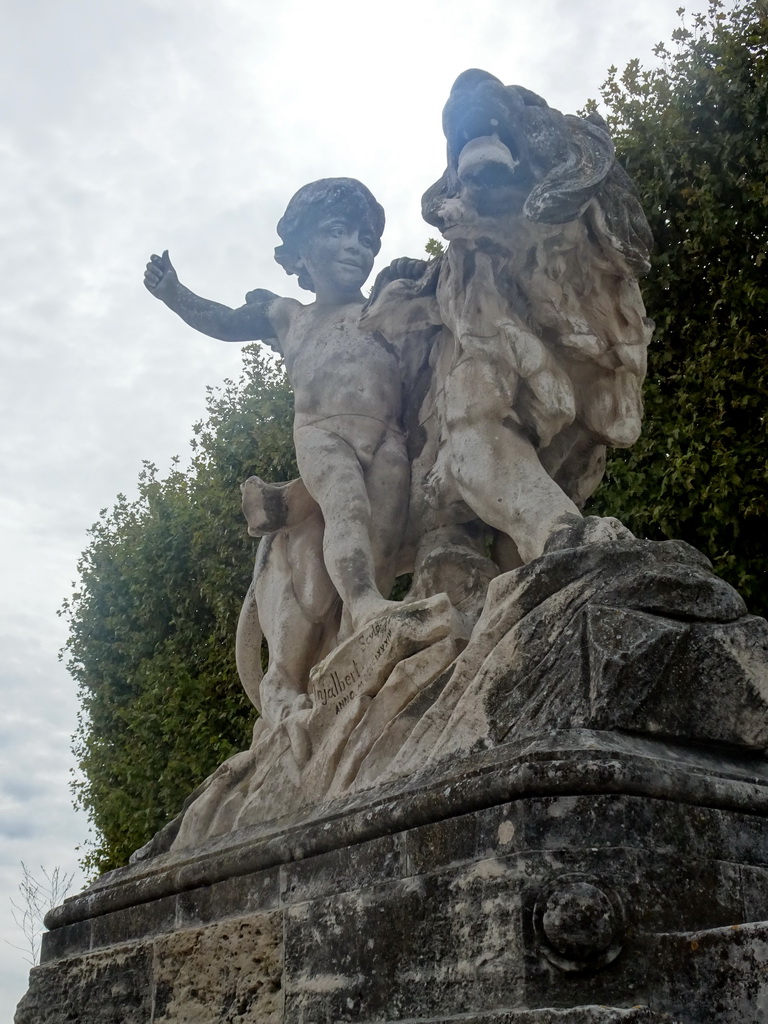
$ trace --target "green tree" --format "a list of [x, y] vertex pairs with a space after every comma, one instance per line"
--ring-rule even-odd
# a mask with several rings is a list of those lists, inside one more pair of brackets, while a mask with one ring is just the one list
[[248, 537], [240, 508], [239, 484], [252, 473], [273, 481], [296, 476], [292, 439], [293, 399], [285, 374], [251, 347], [245, 350], [243, 377], [208, 393], [206, 420], [194, 427], [192, 466], [184, 473], [176, 465], [164, 480], [153, 465], [145, 464], [136, 501], [119, 496], [113, 510], [102, 510], [78, 567], [80, 580], [62, 612], [69, 618], [68, 667], [79, 685], [82, 710], [74, 748], [84, 779], [75, 784], [76, 801], [88, 811], [96, 834], [83, 866], [100, 872], [119, 865], [175, 814], [190, 791], [225, 758], [248, 745], [255, 712], [242, 691], [235, 668], [233, 647], [236, 622], [252, 569], [255, 542]]
[[707, 14], [696, 16], [688, 29], [681, 7], [681, 26], [674, 34], [672, 51], [660, 44], [655, 50], [661, 64], [649, 71], [633, 60], [621, 75], [612, 67], [602, 93], [619, 158], [636, 183], [655, 238], [652, 271], [642, 286], [646, 305], [657, 327], [650, 349], [643, 436], [630, 451], [611, 454], [605, 480], [590, 510], [615, 514], [639, 535], [655, 538], [680, 537], [707, 553], [718, 572], [743, 593], [752, 612], [767, 614], [766, 570], [768, 566], [768, 357], [765, 344], [768, 318], [768, 187], [768, 8], [764, 0], [741, 0], [726, 11], [721, 0], [712, 0]]

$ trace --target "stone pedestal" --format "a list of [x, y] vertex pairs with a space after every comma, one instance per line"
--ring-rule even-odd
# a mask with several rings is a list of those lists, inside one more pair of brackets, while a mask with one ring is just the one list
[[340, 1024], [345, 1021], [486, 1024], [757, 1024], [768, 1019], [768, 765], [763, 759], [702, 751], [619, 734], [575, 729], [522, 740], [297, 815], [210, 840], [188, 856], [165, 854], [106, 876], [51, 914], [41, 965], [32, 971], [30, 989], [17, 1010], [16, 1024], [182, 1024]]

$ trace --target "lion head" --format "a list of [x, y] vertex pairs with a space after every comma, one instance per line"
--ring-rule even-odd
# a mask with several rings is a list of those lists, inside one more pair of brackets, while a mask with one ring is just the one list
[[590, 204], [608, 246], [625, 261], [633, 276], [647, 273], [652, 237], [629, 177], [616, 162], [614, 147], [602, 118], [594, 113], [585, 118], [563, 114], [530, 90], [514, 85], [507, 86], [485, 71], [470, 69], [457, 77], [443, 112], [443, 128], [447, 143], [447, 167], [440, 179], [425, 192], [422, 201], [422, 216], [449, 240], [464, 237], [467, 232], [496, 239], [508, 226], [510, 220], [520, 218], [540, 224], [564, 224], [581, 216]]

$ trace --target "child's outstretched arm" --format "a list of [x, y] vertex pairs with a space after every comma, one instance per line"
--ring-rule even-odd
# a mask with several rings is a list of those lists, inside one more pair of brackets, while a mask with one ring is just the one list
[[209, 336], [223, 341], [236, 342], [262, 340], [273, 344], [277, 332], [271, 313], [273, 307], [282, 301], [278, 296], [264, 290], [259, 290], [259, 301], [253, 301], [236, 309], [200, 297], [181, 284], [166, 249], [161, 256], [153, 254], [145, 270], [144, 283], [148, 291], [163, 302], [193, 328]]

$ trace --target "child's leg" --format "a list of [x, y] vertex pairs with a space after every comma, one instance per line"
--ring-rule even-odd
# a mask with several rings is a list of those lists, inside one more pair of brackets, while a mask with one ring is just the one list
[[382, 595], [388, 595], [394, 582], [397, 560], [402, 542], [407, 515], [410, 485], [410, 466], [403, 437], [391, 433], [385, 439], [375, 453], [370, 466], [365, 474], [365, 483], [372, 511], [371, 540], [377, 586]]
[[[353, 448], [339, 436], [315, 426], [301, 426], [294, 433], [299, 471], [307, 489], [319, 504], [325, 521], [323, 551], [327, 570], [350, 613], [355, 630], [396, 603], [384, 601], [376, 585], [376, 569], [371, 541], [371, 508], [362, 467]], [[404, 520], [406, 512], [404, 508], [400, 514]]]

